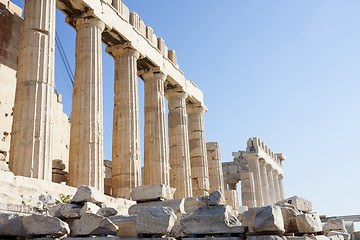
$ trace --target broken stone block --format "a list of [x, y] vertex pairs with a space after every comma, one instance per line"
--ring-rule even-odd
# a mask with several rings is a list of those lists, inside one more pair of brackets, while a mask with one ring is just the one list
[[110, 235], [116, 235], [116, 231], [118, 230], [118, 227], [110, 220], [108, 218], [91, 213], [84, 213], [81, 217], [80, 219], [73, 220], [70, 225], [71, 232], [72, 236], [97, 235], [97, 234]]
[[282, 203], [287, 203], [294, 206], [297, 210], [304, 212], [311, 212], [312, 210], [312, 205], [311, 201], [305, 199], [297, 196], [293, 196], [293, 197], [288, 198], [284, 200], [278, 202], [277, 204]]
[[223, 205], [227, 204], [226, 203], [224, 196], [223, 196], [220, 191], [216, 190], [209, 195], [210, 196], [205, 196], [203, 199], [204, 203], [209, 206]]
[[80, 218], [80, 210], [81, 210], [83, 206], [82, 204], [72, 203], [67, 203], [62, 205], [61, 206], [59, 210], [59, 211], [61, 218]]
[[324, 231], [326, 235], [329, 231], [333, 231], [347, 233], [347, 231], [345, 227], [345, 223], [343, 219], [337, 218], [330, 218], [327, 222], [324, 227]]
[[315, 235], [317, 236], [313, 235], [311, 235], [308, 237], [312, 240], [329, 240], [329, 238], [323, 235]]
[[190, 216], [185, 218], [180, 221], [181, 227], [181, 231], [185, 234], [189, 235], [194, 234], [214, 234], [237, 233], [244, 233], [246, 228], [245, 226], [241, 226], [241, 224], [234, 214], [232, 207], [225, 205], [220, 205], [218, 206], [203, 206], [193, 212]]
[[150, 185], [144, 185], [134, 188], [131, 193], [131, 197], [133, 201], [144, 202], [152, 201], [165, 200], [169, 200], [173, 198], [174, 189], [169, 186], [162, 184], [154, 184]]
[[269, 205], [257, 209], [255, 215], [253, 226], [253, 228], [254, 232], [261, 233], [283, 233], [285, 232], [284, 225], [284, 221], [282, 215], [281, 209], [279, 206], [275, 205]]
[[[296, 218], [300, 213], [300, 212], [295, 209], [296, 208], [285, 206], [287, 205], [279, 205], [280, 209], [281, 207], [281, 211], [283, 218], [284, 224], [284, 228], [286, 233], [297, 233], [299, 232], [297, 227]], [[289, 206], [291, 206], [290, 204]]]
[[95, 204], [91, 202], [85, 202], [79, 213], [80, 215], [81, 216], [82, 216], [87, 213], [90, 213], [97, 214], [97, 213], [100, 209], [100, 207]]
[[[336, 235], [326, 236], [331, 240], [345, 240], [344, 236], [335, 234]], [[355, 240], [358, 240], [356, 237]]]
[[185, 201], [184, 205], [185, 211], [186, 213], [190, 213], [193, 212], [198, 209], [202, 206], [206, 205], [205, 204], [203, 200], [204, 197], [200, 196], [201, 197], [196, 197], [186, 198]]
[[10, 213], [1, 213], [0, 216], [0, 236], [16, 236], [20, 237], [22, 236], [26, 236], [26, 233], [24, 227], [23, 228], [22, 218], [23, 217], [18, 214]]
[[26, 235], [30, 236], [45, 235], [59, 236], [60, 237], [71, 232], [70, 231], [68, 224], [64, 222], [58, 218], [42, 215], [35, 214], [28, 216], [24, 216], [22, 220], [24, 229], [25, 229]]
[[137, 220], [137, 216], [135, 215], [131, 216], [115, 216], [109, 217], [110, 220], [117, 226], [118, 226], [117, 236], [121, 238], [137, 238], [138, 236], [136, 218]]
[[341, 236], [345, 239], [343, 240], [349, 240], [351, 239], [351, 235], [347, 233], [335, 231], [328, 231], [326, 234], [327, 237], [331, 238], [335, 238], [334, 236], [338, 237], [338, 239], [340, 235]]
[[100, 209], [97, 212], [98, 215], [106, 217], [114, 216], [119, 212], [115, 209], [110, 207], [104, 207]]
[[282, 237], [277, 235], [251, 235], [246, 237], [247, 240], [286, 240], [286, 237]]
[[241, 218], [241, 222], [243, 226], [248, 226], [248, 231], [250, 232], [254, 232], [253, 227], [254, 220], [255, 218], [255, 214], [258, 208], [250, 208], [249, 210], [244, 212]]
[[137, 215], [137, 229], [138, 233], [143, 234], [164, 235], [169, 234], [177, 218], [172, 208], [166, 207], [152, 207], [150, 208], [142, 208]]
[[172, 208], [176, 215], [185, 213], [184, 205], [185, 203], [185, 199], [181, 198], [183, 199], [176, 199], [161, 201], [157, 201], [141, 203], [133, 205], [129, 208], [129, 215], [139, 214], [138, 213], [142, 208], [155, 207], [168, 207]]
[[322, 231], [322, 226], [320, 218], [318, 214], [316, 213], [304, 213], [297, 216], [296, 219], [297, 226], [299, 233], [316, 233]]
[[307, 236], [286, 236], [286, 239], [289, 240], [309, 240], [311, 239]]
[[78, 188], [76, 193], [72, 199], [72, 202], [80, 203], [87, 202], [91, 202], [96, 204], [103, 203], [104, 201], [104, 196], [101, 192], [96, 189], [92, 187], [86, 186], [82, 186]]

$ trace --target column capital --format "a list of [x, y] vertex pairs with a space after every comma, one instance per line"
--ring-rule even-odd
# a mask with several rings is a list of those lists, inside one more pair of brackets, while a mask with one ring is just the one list
[[105, 29], [105, 24], [100, 20], [94, 17], [88, 17], [82, 16], [72, 20], [76, 21], [75, 22], [75, 28], [77, 29], [86, 26], [86, 25], [90, 25], [96, 27], [102, 31]]
[[272, 171], [273, 169], [271, 165], [272, 164], [266, 164], [266, 168], [268, 171]]
[[273, 168], [273, 173], [277, 175], [279, 174], [278, 170], [274, 169]]
[[278, 174], [278, 178], [281, 179], [285, 178], [284, 177], [283, 174], [279, 173], [281, 174]]
[[152, 68], [145, 70], [139, 71], [138, 74], [144, 81], [155, 79], [162, 80], [164, 82], [166, 80], [167, 76], [165, 73], [161, 72], [159, 68], [157, 67], [153, 68]]
[[188, 103], [187, 106], [187, 112], [188, 114], [197, 113], [202, 113], [202, 114], [208, 111], [207, 110], [207, 109], [204, 104], [200, 103]]
[[259, 161], [260, 164], [265, 165], [267, 164], [265, 159], [264, 158], [260, 158]]
[[114, 57], [120, 57], [125, 55], [127, 56], [131, 56], [139, 60], [140, 54], [137, 50], [133, 49], [130, 43], [125, 43], [123, 44], [122, 44], [106, 47], [105, 51], [109, 54]]
[[165, 96], [167, 99], [180, 98], [186, 99], [188, 96], [188, 95], [183, 89], [178, 86], [173, 88], [167, 89], [165, 91]]

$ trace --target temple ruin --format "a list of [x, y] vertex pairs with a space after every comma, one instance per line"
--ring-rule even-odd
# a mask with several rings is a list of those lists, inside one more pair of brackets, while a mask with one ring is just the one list
[[[177, 63], [176, 51], [168, 49], [163, 38], [156, 36], [153, 29], [145, 24], [138, 14], [130, 11], [121, 0], [26, 0], [23, 11], [9, 0], [0, 0], [0, 22], [1, 26], [0, 51], [0, 126], [1, 135], [0, 148], [0, 236], [18, 238], [55, 237], [88, 237], [92, 239], [147, 238], [213, 238], [237, 240], [260, 240], [283, 239], [296, 240], [295, 235], [319, 234], [323, 231], [319, 216], [312, 212], [311, 201], [297, 197], [285, 199], [282, 180], [284, 176], [282, 162], [287, 159], [282, 153], [275, 154], [259, 138], [250, 138], [247, 143], [246, 150], [233, 153], [234, 162], [222, 162], [219, 142], [205, 142], [204, 115], [207, 111], [202, 92], [195, 83], [187, 79]], [[75, 57], [76, 61], [72, 101], [71, 121], [63, 111], [62, 96], [55, 91], [54, 63], [55, 57], [55, 22], [56, 8], [66, 15], [66, 23], [76, 31]], [[114, 105], [111, 161], [104, 159], [103, 129], [102, 44], [106, 44], [106, 53], [114, 57]], [[139, 108], [138, 77], [144, 82], [144, 167], [141, 166]], [[336, 220], [326, 229], [326, 236], [333, 240], [349, 240], [346, 228], [337, 229], [332, 226], [342, 226], [343, 222]], [[240, 207], [237, 190], [240, 182], [241, 203]], [[168, 102], [168, 112], [165, 108], [165, 98]]]

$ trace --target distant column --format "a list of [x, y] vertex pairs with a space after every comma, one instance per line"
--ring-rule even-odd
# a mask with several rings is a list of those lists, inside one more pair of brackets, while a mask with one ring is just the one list
[[190, 149], [191, 173], [193, 196], [204, 196], [209, 194], [208, 192], [210, 188], [209, 185], [209, 177], [207, 156], [205, 140], [205, 135], [203, 114], [205, 113], [206, 109], [203, 105], [199, 104], [188, 104], [187, 107], [188, 117], [189, 145]]
[[283, 182], [283, 174], [279, 174], [279, 180], [280, 196], [280, 201], [285, 199], [284, 193]]
[[142, 184], [141, 183], [140, 131], [139, 116], [138, 84], [137, 75], [137, 60], [140, 56], [139, 52], [123, 45], [107, 47], [106, 51], [114, 56], [115, 62], [114, 99], [113, 122], [112, 157], [112, 196], [119, 198], [131, 199], [130, 194], [132, 189]]
[[86, 185], [94, 187], [101, 191], [104, 189], [104, 173], [103, 134], [103, 99], [102, 76], [102, 43], [101, 34], [105, 27], [103, 22], [95, 18], [90, 17], [81, 17], [76, 20], [76, 63], [74, 84], [73, 91], [72, 112], [70, 138], [69, 173], [69, 185], [75, 187]]
[[11, 171], [16, 175], [52, 181], [52, 161], [51, 157], [52, 135], [52, 113], [54, 93], [54, 62], [55, 40], [55, 24], [56, 0], [33, 0], [25, 2], [24, 13], [23, 31], [19, 56], [19, 60], [17, 76], [17, 84], [15, 96], [13, 120], [9, 163]]
[[261, 177], [259, 162], [259, 158], [256, 156], [251, 156], [247, 157], [249, 169], [249, 171], [253, 173], [255, 186], [255, 192], [257, 207], [260, 207], [264, 205], [263, 203], [263, 199]]
[[260, 159], [260, 163], [261, 177], [262, 190], [263, 196], [263, 204], [265, 205], [269, 205], [270, 203], [269, 189], [268, 184], [268, 180], [266, 166], [266, 162], [264, 159]]
[[274, 185], [275, 199], [276, 199], [275, 202], [277, 202], [281, 200], [281, 195], [280, 191], [279, 182], [278, 172], [277, 170], [273, 170]]
[[209, 176], [210, 192], [212, 192], [216, 190], [219, 190], [225, 197], [224, 186], [224, 182], [222, 166], [221, 160], [220, 143], [216, 142], [209, 142], [207, 143], [206, 143], [209, 172]]
[[166, 79], [166, 75], [160, 72], [150, 70], [150, 71], [142, 75], [144, 81], [145, 95], [144, 103], [145, 113], [144, 136], [144, 185], [157, 184], [161, 184], [170, 185], [169, 174], [169, 164], [167, 144], [167, 138], [166, 119], [165, 110], [164, 87], [164, 82]]
[[244, 171], [242, 172], [241, 185], [241, 190], [242, 206], [248, 206], [248, 208], [252, 208], [257, 206], [255, 192], [255, 190], [253, 174], [252, 172]]
[[170, 186], [176, 188], [174, 198], [187, 198], [192, 197], [191, 173], [190, 156], [189, 146], [188, 127], [186, 108], [186, 98], [189, 95], [179, 88], [166, 90], [165, 94], [168, 100], [168, 105], [169, 113], [168, 111], [169, 151], [169, 160], [171, 168], [170, 171]]
[[267, 170], [268, 184], [269, 188], [270, 204], [274, 204], [276, 201], [275, 191], [273, 174], [273, 170], [271, 165], [269, 164], [266, 165]]

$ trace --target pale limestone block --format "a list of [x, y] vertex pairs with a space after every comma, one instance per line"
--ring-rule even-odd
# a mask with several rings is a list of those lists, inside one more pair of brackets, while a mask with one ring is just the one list
[[138, 233], [145, 234], [164, 235], [169, 234], [177, 218], [172, 208], [164, 207], [152, 207], [150, 208], [145, 208], [141, 209], [137, 216], [137, 229]]
[[139, 30], [142, 36], [146, 37], [146, 26], [144, 22], [142, 22], [144, 21], [140, 19], [139, 22]]
[[131, 215], [138, 214], [143, 208], [156, 207], [167, 207], [172, 208], [174, 212], [176, 215], [181, 214], [185, 214], [185, 199], [181, 198], [182, 199], [177, 199], [161, 201], [156, 201], [141, 203], [134, 205], [132, 205], [129, 209], [129, 215]]
[[73, 202], [81, 203], [84, 202], [91, 202], [96, 204], [105, 202], [104, 195], [99, 191], [95, 188], [88, 186], [82, 186], [78, 188], [73, 198], [72, 199]]
[[307, 236], [286, 236], [286, 239], [291, 240], [309, 240], [311, 239]]
[[[330, 239], [333, 240], [345, 240], [344, 236], [337, 234], [335, 234], [333, 235], [326, 236]], [[358, 240], [358, 237], [357, 239], [355, 234], [355, 240]]]
[[176, 66], [177, 64], [177, 57], [175, 51], [176, 50], [169, 50], [168, 52], [168, 56], [169, 60], [171, 60]]
[[73, 220], [70, 225], [71, 233], [74, 236], [90, 235], [97, 234], [109, 234], [116, 235], [116, 230], [117, 232], [118, 228], [112, 221], [105, 217], [90, 213], [86, 213], [82, 215], [80, 219]]
[[0, 216], [0, 236], [26, 236], [26, 234], [22, 221], [22, 216], [18, 214], [12, 213], [1, 213]]
[[322, 231], [322, 226], [320, 218], [318, 214], [316, 213], [305, 213], [298, 215], [296, 218], [297, 227], [300, 233], [316, 233]]
[[203, 206], [198, 209], [192, 214], [188, 217], [181, 220], [181, 231], [187, 235], [192, 234], [213, 234], [236, 233], [244, 233], [246, 228], [247, 227], [241, 226], [241, 224], [235, 216], [234, 212], [230, 206], [224, 205], [217, 206]]
[[118, 211], [115, 209], [111, 207], [102, 207], [102, 208], [98, 210], [96, 214], [100, 215], [101, 216], [108, 217], [117, 215]]
[[123, 238], [137, 238], [138, 236], [137, 228], [136, 223], [137, 216], [136, 215], [130, 216], [123, 216], [119, 215], [117, 216], [113, 216], [108, 218], [117, 226], [118, 226], [117, 236]]
[[70, 230], [68, 224], [64, 222], [57, 218], [49, 216], [33, 214], [33, 215], [28, 216], [24, 216], [22, 220], [24, 229], [25, 229], [26, 235], [34, 236], [39, 235], [48, 235], [59, 236], [59, 237], [70, 233]]
[[221, 205], [225, 205], [225, 199], [221, 192], [217, 190], [216, 190], [213, 192], [208, 196], [203, 197], [203, 200], [207, 206], [214, 206]]
[[255, 213], [255, 216], [253, 226], [254, 232], [261, 233], [271, 232], [276, 233], [281, 233], [285, 232], [284, 225], [284, 221], [282, 216], [281, 209], [279, 206], [273, 205], [269, 205], [257, 209]]
[[284, 224], [285, 232], [288, 233], [297, 233], [299, 232], [297, 226], [296, 219], [300, 212], [293, 208], [286, 206], [280, 205], [282, 215], [284, 220]]
[[151, 185], [144, 185], [134, 188], [131, 193], [131, 197], [134, 201], [138, 201], [142, 202], [151, 201], [162, 199], [165, 200], [169, 200], [173, 198], [173, 195], [174, 191], [170, 186], [162, 184], [153, 184]]
[[312, 205], [311, 201], [305, 199], [297, 196], [293, 196], [293, 197], [288, 198], [284, 200], [277, 202], [280, 203], [287, 203], [292, 205], [296, 207], [297, 210], [304, 212], [311, 212], [312, 210]]
[[347, 233], [336, 231], [330, 231], [326, 233], [326, 236], [330, 238], [332, 238], [330, 237], [336, 238], [332, 236], [335, 236], [339, 238], [339, 236], [341, 236], [345, 239], [343, 240], [349, 240], [351, 239], [351, 235]]
[[329, 238], [323, 235], [310, 235], [309, 238], [313, 240], [331, 240]]
[[195, 211], [196, 210], [200, 208], [200, 207], [205, 205], [205, 202], [203, 200], [204, 197], [200, 196], [201, 197], [196, 197], [186, 198], [185, 201], [184, 205], [185, 211], [186, 213], [190, 213]]
[[95, 204], [91, 202], [85, 202], [79, 213], [80, 215], [81, 216], [86, 215], [88, 213], [97, 214], [97, 213], [100, 209], [100, 207]]
[[248, 240], [286, 240], [286, 237], [285, 236], [269, 235], [252, 235], [245, 238]]
[[[67, 203], [62, 205], [61, 206], [59, 209], [59, 215], [64, 218], [79, 218], [80, 216], [80, 210], [81, 210], [83, 206], [82, 204], [71, 203]], [[55, 216], [58, 215], [55, 210]]]
[[127, 6], [123, 3], [122, 4], [121, 15], [123, 19], [127, 21], [128, 22], [130, 22], [130, 12]]
[[160, 38], [158, 38], [158, 45], [157, 47], [164, 56], [165, 56], [166, 51], [166, 47], [164, 39]]
[[325, 224], [323, 229], [326, 235], [329, 231], [333, 231], [347, 233], [347, 231], [345, 227], [345, 223], [343, 219], [337, 218], [330, 218]]

